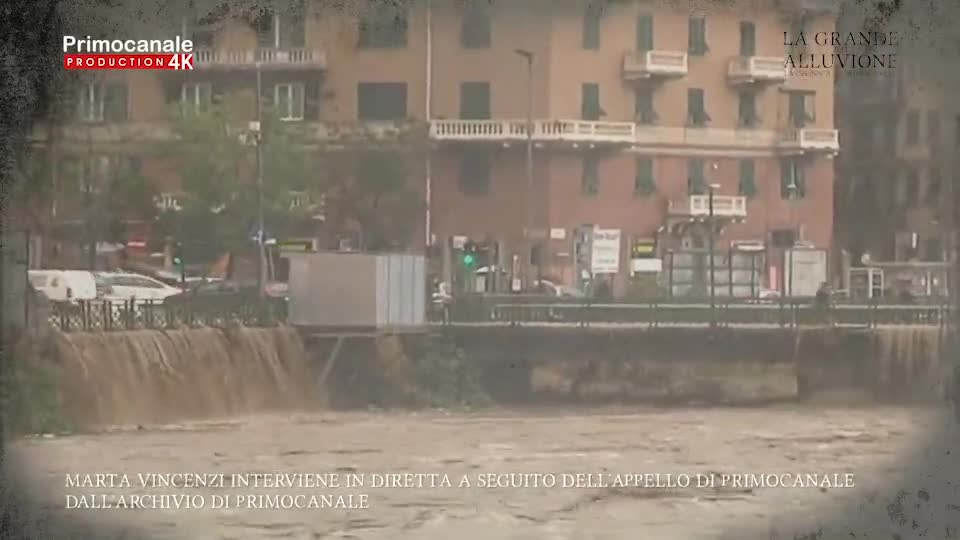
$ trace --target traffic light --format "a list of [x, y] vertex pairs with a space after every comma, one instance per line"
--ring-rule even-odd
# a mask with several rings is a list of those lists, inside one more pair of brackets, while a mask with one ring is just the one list
[[181, 284], [185, 285], [186, 281], [184, 260], [182, 253], [182, 244], [178, 241], [174, 246], [173, 254], [172, 258], [172, 262], [175, 268], [179, 270]]
[[462, 259], [463, 264], [466, 268], [471, 270], [476, 267], [478, 260], [477, 246], [472, 242], [468, 242], [464, 244]]

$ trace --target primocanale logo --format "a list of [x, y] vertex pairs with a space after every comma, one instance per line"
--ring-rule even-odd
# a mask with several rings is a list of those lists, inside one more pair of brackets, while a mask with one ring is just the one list
[[63, 36], [64, 69], [72, 70], [193, 70], [193, 41], [178, 36], [174, 39], [126, 40], [93, 39], [89, 36], [79, 39], [74, 36]]

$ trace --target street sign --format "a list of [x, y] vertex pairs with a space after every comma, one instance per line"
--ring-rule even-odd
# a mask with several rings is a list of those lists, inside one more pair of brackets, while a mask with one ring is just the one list
[[598, 228], [593, 231], [591, 261], [591, 270], [594, 275], [601, 274], [615, 274], [619, 273], [621, 239], [621, 231], [618, 229], [602, 229]]

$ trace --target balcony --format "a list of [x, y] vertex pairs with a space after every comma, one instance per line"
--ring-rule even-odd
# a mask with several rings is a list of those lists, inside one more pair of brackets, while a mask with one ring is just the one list
[[262, 49], [228, 50], [204, 48], [195, 50], [194, 57], [194, 68], [204, 70], [255, 69], [258, 62], [263, 70], [287, 69], [306, 70], [324, 70], [327, 66], [326, 54], [323, 50], [300, 48], [268, 48]]
[[681, 77], [686, 75], [688, 71], [688, 58], [686, 52], [680, 51], [652, 50], [648, 51], [628, 51], [624, 54], [623, 63], [623, 76], [625, 80], [645, 80], [654, 77]]
[[731, 59], [728, 66], [728, 79], [731, 84], [750, 84], [758, 82], [778, 83], [786, 81], [787, 71], [784, 57], [740, 56]]
[[754, 129], [696, 128], [656, 126], [637, 126], [635, 144], [645, 147], [666, 147], [687, 146], [714, 149], [772, 149], [778, 145], [778, 133], [772, 130]]
[[182, 193], [165, 192], [158, 195], [154, 199], [156, 206], [160, 211], [180, 211], [182, 208], [181, 201]]
[[780, 147], [788, 150], [809, 151], [818, 151], [839, 152], [839, 143], [838, 130], [834, 129], [810, 128], [802, 128], [787, 131], [781, 135], [780, 143]]
[[[679, 201], [668, 201], [668, 215], [698, 219], [709, 217], [710, 213], [709, 204], [710, 195], [692, 195]], [[747, 198], [742, 196], [713, 195], [714, 218], [727, 218], [737, 220], [745, 219], [747, 215]]]
[[[170, 123], [162, 121], [149, 122], [126, 122], [95, 124], [70, 124], [57, 127], [53, 138], [62, 148], [86, 149], [92, 146], [107, 145], [114, 148], [164, 142], [173, 140], [174, 133]], [[417, 136], [422, 125], [412, 121], [353, 122], [290, 122], [283, 125], [286, 130], [307, 142], [329, 144], [402, 141], [406, 138]], [[51, 133], [43, 126], [36, 126], [31, 139], [34, 144], [46, 143]], [[247, 123], [238, 123], [235, 130], [238, 139], [249, 132]]]
[[835, 14], [839, 13], [839, 6], [840, 2], [837, 0], [778, 0], [778, 4], [781, 9], [790, 12], [805, 12], [815, 14]]
[[[633, 144], [636, 139], [636, 125], [631, 122], [614, 122], [571, 120], [533, 120], [532, 139], [537, 142], [605, 143], [624, 144]], [[474, 142], [500, 142], [523, 141], [527, 140], [527, 120], [433, 120], [430, 126], [430, 139], [441, 141]]]

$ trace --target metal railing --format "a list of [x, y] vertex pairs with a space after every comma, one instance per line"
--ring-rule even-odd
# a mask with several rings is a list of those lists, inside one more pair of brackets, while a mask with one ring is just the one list
[[472, 298], [452, 303], [447, 309], [445, 318], [441, 309], [435, 309], [431, 314], [432, 321], [453, 324], [491, 324], [520, 325], [525, 323], [588, 326], [592, 324], [649, 326], [709, 326], [713, 321], [719, 327], [744, 326], [794, 328], [802, 326], [827, 326], [872, 328], [891, 325], [918, 325], [945, 328], [949, 323], [951, 310], [948, 303], [906, 304], [887, 304], [875, 302], [867, 304], [835, 304], [819, 307], [804, 299], [764, 302], [725, 299], [717, 302], [714, 309], [705, 301], [679, 301], [670, 299], [628, 303], [583, 301], [537, 297], [500, 297], [493, 299]]
[[97, 332], [151, 329], [171, 329], [185, 327], [222, 327], [234, 324], [263, 327], [275, 326], [286, 321], [287, 303], [284, 299], [270, 298], [263, 301], [231, 297], [212, 299], [206, 298], [173, 303], [150, 300], [88, 300], [71, 303], [60, 302], [52, 303], [49, 313], [49, 321], [52, 326], [64, 332]]

